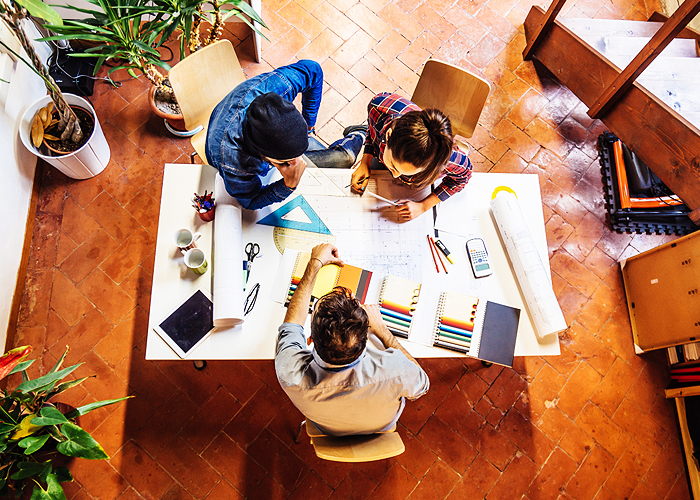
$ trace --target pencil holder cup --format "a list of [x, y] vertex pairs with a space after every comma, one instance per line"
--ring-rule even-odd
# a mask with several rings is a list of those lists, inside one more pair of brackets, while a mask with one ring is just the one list
[[208, 222], [213, 220], [215, 215], [215, 207], [210, 210], [203, 212], [199, 211], [197, 212], [201, 220]]
[[204, 252], [200, 249], [196, 248], [192, 248], [185, 253], [184, 257], [184, 261], [185, 265], [189, 268], [196, 274], [203, 274], [207, 271], [208, 265]]

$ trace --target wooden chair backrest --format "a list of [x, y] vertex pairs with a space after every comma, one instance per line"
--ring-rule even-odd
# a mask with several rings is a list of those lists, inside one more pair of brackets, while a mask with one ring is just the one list
[[380, 460], [397, 456], [406, 450], [400, 435], [395, 431], [366, 435], [335, 437], [322, 435], [315, 425], [307, 420], [307, 430], [316, 454], [319, 458], [331, 461], [346, 462], [363, 462]]
[[472, 136], [490, 91], [490, 86], [486, 80], [462, 68], [434, 59], [427, 61], [415, 89], [411, 100], [422, 108], [437, 108], [446, 114], [451, 120], [453, 133], [468, 138]]
[[209, 118], [215, 106], [234, 88], [246, 79], [244, 75], [234, 49], [230, 41], [226, 40], [220, 40], [188, 56], [173, 67], [169, 72], [168, 76], [182, 113], [187, 129], [191, 130], [202, 124], [204, 130], [193, 136], [191, 140], [193, 146], [203, 161], [207, 162], [204, 149]]

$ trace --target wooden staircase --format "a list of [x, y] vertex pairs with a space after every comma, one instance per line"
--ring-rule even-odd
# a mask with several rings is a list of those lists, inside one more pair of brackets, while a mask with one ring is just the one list
[[654, 15], [648, 22], [616, 20], [555, 18], [565, 0], [555, 0], [547, 13], [538, 6], [532, 8], [524, 24], [528, 44], [523, 56], [536, 58], [589, 107], [589, 115], [598, 118], [648, 165], [650, 169], [694, 211], [689, 215], [696, 224], [700, 224], [700, 60], [698, 49], [699, 34], [683, 27], [700, 8], [700, 0], [690, 0], [664, 25], [664, 16]]

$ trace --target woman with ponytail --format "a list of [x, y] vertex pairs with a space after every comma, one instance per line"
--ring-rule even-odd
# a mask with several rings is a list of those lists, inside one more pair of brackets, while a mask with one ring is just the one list
[[443, 175], [442, 181], [429, 196], [419, 202], [405, 201], [397, 209], [401, 222], [411, 220], [463, 189], [471, 177], [472, 166], [466, 154], [455, 146], [449, 118], [437, 109], [422, 110], [416, 104], [396, 94], [382, 93], [375, 96], [368, 106], [368, 130], [363, 158], [352, 176], [352, 189], [360, 193], [364, 191], [370, 178], [371, 170], [385, 168], [396, 178], [411, 186], [422, 187], [429, 185]]

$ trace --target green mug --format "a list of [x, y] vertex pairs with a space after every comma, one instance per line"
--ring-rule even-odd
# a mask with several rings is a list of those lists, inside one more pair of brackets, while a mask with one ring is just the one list
[[184, 261], [185, 265], [191, 269], [195, 274], [203, 274], [207, 271], [208, 265], [204, 252], [198, 248], [192, 248], [187, 251], [184, 256]]

